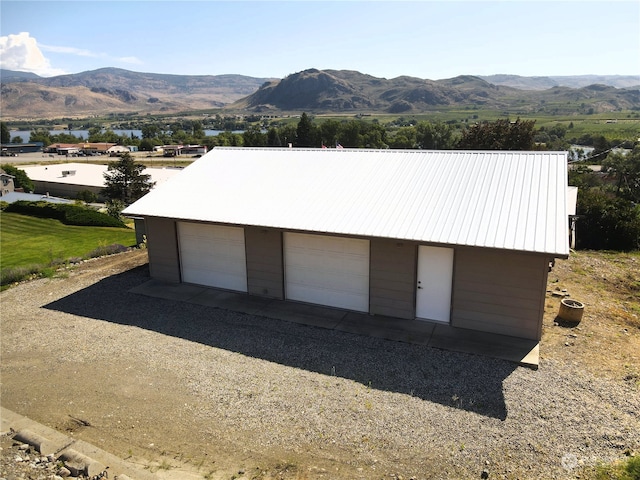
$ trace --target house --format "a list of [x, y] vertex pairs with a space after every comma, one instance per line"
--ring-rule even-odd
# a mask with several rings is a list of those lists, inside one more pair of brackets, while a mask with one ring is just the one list
[[164, 282], [194, 284], [263, 297], [328, 306], [393, 319], [425, 320], [461, 328], [536, 340], [541, 338], [547, 278], [552, 259], [568, 257], [567, 212], [567, 152], [537, 152], [242, 148], [216, 147], [170, 180], [125, 209], [123, 214], [144, 219], [151, 277]]
[[[33, 182], [35, 193], [75, 199], [80, 191], [89, 191], [97, 195], [100, 199], [102, 190], [105, 186], [104, 174], [108, 171], [108, 165], [101, 165], [86, 163], [75, 163], [74, 162], [50, 165], [37, 165], [20, 167]], [[174, 168], [145, 168], [142, 173], [151, 175], [151, 181], [156, 182], [156, 186], [163, 183], [181, 170]]]
[[30, 143], [19, 143], [15, 144], [11, 143], [5, 144], [0, 144], [0, 147], [2, 156], [17, 156], [23, 153], [30, 153], [41, 152], [43, 149], [43, 142], [34, 142]]
[[107, 154], [111, 156], [120, 156], [126, 153], [131, 153], [131, 151], [128, 147], [120, 145], [114, 145], [107, 149]]
[[0, 197], [3, 197], [12, 192], [14, 192], [15, 188], [14, 179], [15, 177], [7, 173], [2, 169], [0, 169]]

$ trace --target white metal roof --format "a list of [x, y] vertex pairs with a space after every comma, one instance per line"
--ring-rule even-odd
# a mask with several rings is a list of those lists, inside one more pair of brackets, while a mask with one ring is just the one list
[[[20, 165], [19, 168], [23, 170], [31, 180], [36, 181], [74, 185], [82, 185], [96, 187], [105, 187], [104, 173], [108, 170], [108, 165], [102, 165], [86, 163], [75, 163], [67, 163], [48, 165], [24, 166]], [[144, 168], [143, 173], [151, 175], [151, 181], [156, 182], [156, 187], [163, 183], [180, 171], [180, 169], [170, 168], [152, 168]], [[75, 172], [72, 174], [63, 174], [63, 172]]]
[[305, 231], [400, 239], [440, 244], [463, 245], [546, 253], [556, 256], [568, 256], [567, 171], [567, 152], [430, 151], [412, 150], [231, 148], [217, 147], [174, 177], [127, 208], [125, 214], [276, 228]]

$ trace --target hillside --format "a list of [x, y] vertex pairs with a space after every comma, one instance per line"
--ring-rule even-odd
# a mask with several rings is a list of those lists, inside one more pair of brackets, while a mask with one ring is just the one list
[[640, 88], [620, 89], [606, 85], [592, 85], [578, 89], [557, 86], [546, 90], [523, 90], [507, 86], [495, 85], [475, 76], [461, 76], [450, 79], [434, 81], [405, 76], [390, 79], [378, 78], [352, 71], [322, 70], [310, 69], [287, 76], [282, 80], [265, 83], [257, 92], [225, 108], [235, 110], [245, 110], [263, 113], [281, 111], [333, 112], [402, 113], [418, 113], [448, 107], [481, 107], [516, 113], [529, 113], [549, 106], [561, 113], [572, 113], [591, 108], [595, 112], [603, 112], [640, 107]]
[[640, 85], [640, 76], [624, 75], [587, 75], [565, 76], [540, 76], [528, 77], [515, 75], [497, 74], [499, 75], [482, 76], [478, 77], [488, 82], [496, 85], [507, 86], [527, 90], [543, 90], [555, 87], [563, 87], [580, 88], [595, 84], [601, 84], [619, 88], [638, 88]]
[[34, 75], [3, 70], [0, 74], [2, 80], [1, 101], [3, 118], [45, 118], [65, 116], [83, 116], [110, 113], [142, 113], [175, 112], [187, 110], [218, 108], [233, 102], [254, 92], [268, 79], [236, 75], [195, 76], [142, 73], [113, 68], [105, 68], [76, 74], [45, 78]]
[[[113, 68], [104, 69], [47, 78], [24, 72], [0, 71], [2, 116], [4, 120], [38, 118], [80, 117], [110, 113], [175, 113], [193, 110], [207, 110], [223, 108], [228, 112], [247, 113], [313, 112], [318, 113], [385, 113], [398, 114], [427, 112], [443, 108], [487, 108], [515, 114], [521, 114], [545, 110], [564, 114], [611, 111], [640, 108], [640, 87], [618, 88], [614, 86], [632, 83], [633, 77], [612, 76], [560, 77], [521, 77], [510, 75], [482, 77], [468, 75], [437, 81], [406, 76], [391, 79], [379, 78], [351, 70], [324, 70], [310, 69], [290, 75], [282, 79], [257, 78], [238, 75], [195, 76], [142, 73]], [[563, 85], [582, 85], [590, 80], [601, 82], [575, 88]]]

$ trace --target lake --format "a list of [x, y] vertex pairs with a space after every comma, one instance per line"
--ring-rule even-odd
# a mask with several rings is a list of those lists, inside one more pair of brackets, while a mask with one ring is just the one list
[[[89, 134], [88, 130], [49, 130], [50, 135], [57, 135], [63, 133], [71, 134], [75, 136], [80, 137], [86, 140], [88, 138]], [[12, 139], [18, 136], [22, 138], [23, 143], [29, 143], [30, 139], [30, 131], [16, 130], [12, 130], [10, 133], [10, 138]], [[135, 136], [142, 139], [142, 134], [141, 130], [111, 130], [116, 134], [121, 136], [124, 135], [128, 137]], [[219, 130], [204, 130], [206, 136], [216, 136], [224, 131]], [[243, 130], [235, 131], [232, 133], [243, 133]]]

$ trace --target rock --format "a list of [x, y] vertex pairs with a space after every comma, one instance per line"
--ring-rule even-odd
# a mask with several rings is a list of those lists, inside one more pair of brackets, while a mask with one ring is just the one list
[[57, 475], [59, 475], [61, 477], [65, 478], [71, 476], [71, 471], [65, 467], [62, 467], [58, 470]]
[[489, 473], [488, 469], [484, 469], [481, 474], [481, 478], [484, 479], [488, 479], [489, 477]]

